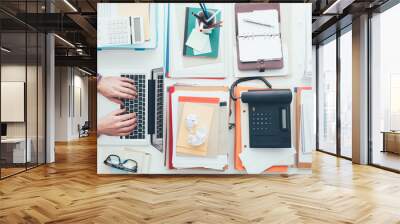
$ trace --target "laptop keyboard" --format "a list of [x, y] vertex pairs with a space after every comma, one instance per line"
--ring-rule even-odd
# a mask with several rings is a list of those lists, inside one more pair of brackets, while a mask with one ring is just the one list
[[122, 74], [121, 77], [125, 77], [134, 80], [137, 91], [137, 98], [130, 100], [123, 100], [123, 104], [120, 108], [126, 108], [128, 113], [136, 113], [137, 122], [137, 126], [131, 134], [127, 136], [121, 136], [120, 139], [145, 139], [146, 132], [145, 125], [146, 97], [146, 74]]
[[159, 139], [163, 138], [163, 110], [164, 104], [163, 100], [164, 86], [164, 80], [162, 72], [160, 75], [157, 75], [156, 86], [156, 95], [157, 99], [156, 112], [156, 137]]

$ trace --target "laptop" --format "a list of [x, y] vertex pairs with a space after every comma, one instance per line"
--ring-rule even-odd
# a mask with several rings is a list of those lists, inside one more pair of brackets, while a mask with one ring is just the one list
[[121, 73], [120, 76], [134, 80], [137, 91], [137, 98], [134, 99], [124, 100], [120, 108], [126, 108], [127, 113], [136, 113], [137, 121], [137, 126], [130, 135], [109, 139], [109, 144], [136, 146], [142, 146], [151, 145], [161, 152], [163, 151], [164, 127], [165, 127], [164, 122], [165, 113], [164, 106], [165, 105], [164, 98], [164, 72], [162, 68], [158, 68], [147, 72], [137, 72]]

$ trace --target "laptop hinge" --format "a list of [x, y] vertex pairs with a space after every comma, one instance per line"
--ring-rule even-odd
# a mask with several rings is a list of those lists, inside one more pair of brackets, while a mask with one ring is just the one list
[[156, 89], [156, 84], [155, 80], [148, 80], [148, 134], [153, 135], [151, 134], [155, 134], [155, 120], [156, 114], [155, 116], [156, 99], [155, 95]]

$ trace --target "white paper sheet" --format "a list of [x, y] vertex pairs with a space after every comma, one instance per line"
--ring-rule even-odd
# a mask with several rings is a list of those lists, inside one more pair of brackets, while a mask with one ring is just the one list
[[253, 149], [249, 148], [244, 150], [239, 155], [240, 160], [241, 158], [242, 163], [246, 170], [250, 174], [258, 174], [262, 173], [267, 169], [275, 165], [292, 165], [286, 161], [290, 161], [290, 158], [293, 158], [295, 151], [292, 147], [292, 149], [282, 148], [284, 149]]
[[301, 125], [301, 139], [302, 143], [301, 146], [302, 153], [306, 154], [307, 153], [311, 153], [315, 147], [314, 138], [314, 134], [313, 130], [314, 124], [313, 118], [314, 112], [313, 92], [311, 91], [302, 91], [301, 94], [302, 94], [301, 99], [302, 99], [301, 110], [301, 115], [300, 119]]
[[201, 32], [199, 29], [195, 28], [196, 29], [193, 29], [185, 44], [190, 47], [199, 52], [204, 53], [209, 53], [211, 49], [210, 40], [208, 35]]

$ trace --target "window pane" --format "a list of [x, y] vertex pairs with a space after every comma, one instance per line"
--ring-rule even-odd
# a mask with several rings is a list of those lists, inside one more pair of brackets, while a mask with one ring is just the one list
[[400, 65], [398, 57], [400, 50], [400, 43], [399, 45], [400, 34], [397, 29], [393, 29], [393, 27], [398, 27], [398, 21], [400, 21], [400, 3], [392, 8], [380, 14], [375, 15], [372, 19], [372, 74], [372, 78], [371, 82], [372, 90], [371, 108], [372, 122], [371, 129], [372, 135], [372, 163], [393, 169], [400, 170], [400, 107], [399, 103], [400, 89]]
[[318, 106], [319, 118], [319, 149], [327, 152], [336, 153], [336, 42], [337, 41], [333, 40], [324, 45], [321, 45], [318, 50], [319, 50], [319, 81], [318, 86], [319, 102]]
[[27, 79], [26, 83], [27, 87], [27, 97], [26, 101], [27, 105], [27, 138], [29, 146], [31, 153], [29, 154], [30, 158], [28, 165], [28, 169], [37, 165], [37, 134], [38, 130], [37, 121], [37, 90], [37, 75], [38, 71], [37, 64], [38, 60], [37, 53], [37, 33], [32, 31], [28, 31], [27, 35], [28, 41], [28, 53], [27, 57], [28, 61], [27, 66]]
[[340, 70], [341, 68], [340, 77], [340, 109], [341, 131], [341, 155], [351, 158], [352, 156], [352, 32], [350, 31], [340, 36]]

